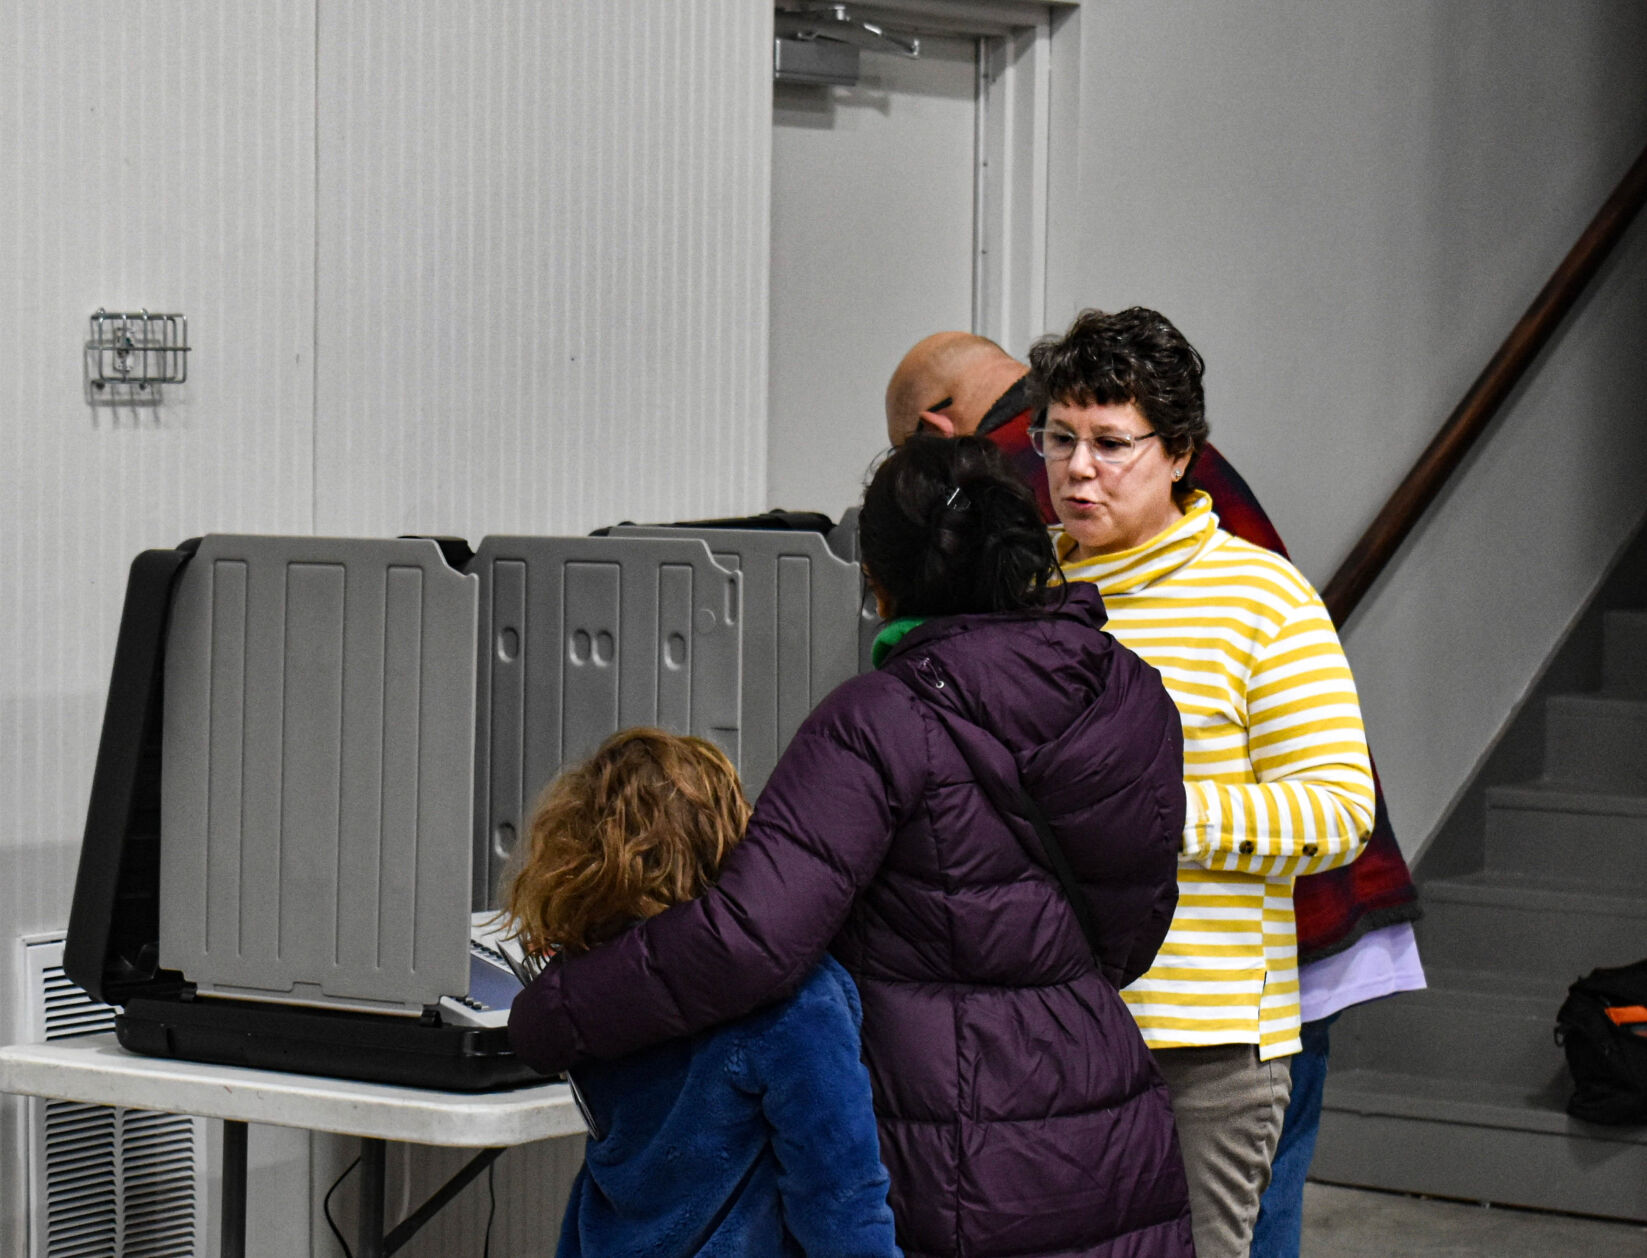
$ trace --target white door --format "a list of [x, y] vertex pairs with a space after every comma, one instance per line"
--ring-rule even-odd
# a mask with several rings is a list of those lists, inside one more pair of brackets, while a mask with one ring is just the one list
[[774, 84], [768, 498], [773, 505], [838, 514], [859, 499], [866, 471], [886, 444], [883, 404], [884, 384], [904, 351], [924, 334], [943, 329], [970, 329], [973, 325], [975, 164], [978, 105], [977, 40], [923, 38], [918, 59], [867, 51], [861, 54], [862, 77], [855, 87]]
[[[854, 87], [775, 86], [773, 115], [768, 497], [773, 504], [838, 513], [859, 498], [866, 472], [885, 447], [883, 399], [885, 383], [902, 354], [918, 339], [936, 330], [972, 330], [991, 337], [1017, 355], [1044, 329], [1048, 154], [1054, 40], [1067, 52], [1074, 44], [1073, 8], [1013, 0], [987, 5], [883, 0], [887, 23], [925, 26], [917, 59], [880, 51], [861, 53], [861, 79]], [[1074, 78], [1065, 64], [1064, 85], [1073, 100]]]

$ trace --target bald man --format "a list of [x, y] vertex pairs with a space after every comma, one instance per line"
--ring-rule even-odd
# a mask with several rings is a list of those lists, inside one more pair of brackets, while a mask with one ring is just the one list
[[920, 428], [947, 436], [971, 434], [986, 435], [1028, 408], [1027, 367], [989, 339], [968, 332], [938, 332], [919, 341], [903, 358], [887, 386], [885, 402], [889, 441], [896, 447]]
[[[1304, 1051], [1292, 1060], [1293, 1095], [1250, 1250], [1252, 1258], [1298, 1258], [1301, 1240], [1303, 1183], [1314, 1151], [1328, 1057], [1328, 1028], [1340, 1009], [1370, 996], [1422, 985], [1411, 924], [1420, 914], [1410, 874], [1392, 832], [1380, 788], [1375, 827], [1363, 855], [1354, 864], [1297, 880], [1294, 896], [1304, 1013]], [[1046, 522], [1056, 524], [1044, 464], [1028, 439], [1035, 415], [1028, 367], [983, 336], [951, 330], [923, 338], [902, 359], [888, 384], [885, 401], [888, 437], [895, 447], [920, 430], [948, 436], [988, 435], [1034, 489]], [[1209, 442], [1193, 468], [1194, 484], [1210, 494], [1223, 529], [1285, 556], [1285, 546], [1246, 482]], [[1380, 976], [1354, 1000], [1342, 993], [1371, 972]], [[1399, 971], [1390, 957], [1399, 957], [1408, 967]]]

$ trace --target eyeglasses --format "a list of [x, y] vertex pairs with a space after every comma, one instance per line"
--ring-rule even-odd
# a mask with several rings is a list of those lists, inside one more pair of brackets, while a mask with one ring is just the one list
[[1082, 438], [1062, 428], [1032, 427], [1029, 432], [1031, 443], [1038, 454], [1047, 462], [1058, 462], [1070, 460], [1082, 444], [1088, 445], [1094, 458], [1103, 463], [1117, 465], [1129, 462], [1134, 457], [1138, 442], [1160, 435], [1153, 431], [1135, 436], [1127, 434], [1103, 434], [1090, 438]]

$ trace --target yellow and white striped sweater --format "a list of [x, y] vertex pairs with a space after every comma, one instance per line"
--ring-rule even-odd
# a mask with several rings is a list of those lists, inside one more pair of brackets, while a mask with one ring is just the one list
[[1286, 559], [1222, 531], [1207, 494], [1195, 494], [1181, 522], [1134, 550], [1071, 562], [1074, 540], [1053, 530], [1067, 580], [1095, 581], [1105, 599], [1112, 634], [1159, 670], [1184, 722], [1187, 813], [1179, 867], [1179, 906], [1154, 966], [1122, 993], [1152, 1048], [1256, 1042], [1264, 1060], [1299, 1051], [1299, 1005], [1292, 889], [1294, 876], [1347, 863], [1359, 854], [1374, 821], [1374, 788], [1356, 690], [1338, 638], [1318, 595]]

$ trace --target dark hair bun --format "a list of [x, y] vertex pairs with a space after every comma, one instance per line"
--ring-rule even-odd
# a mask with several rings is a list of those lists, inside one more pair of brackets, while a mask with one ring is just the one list
[[898, 615], [928, 616], [1017, 610], [1039, 605], [1057, 571], [1055, 552], [1031, 490], [1008, 466], [994, 445], [984, 438], [917, 436], [882, 462], [865, 493], [859, 519], [860, 554], [871, 577], [887, 595]]

